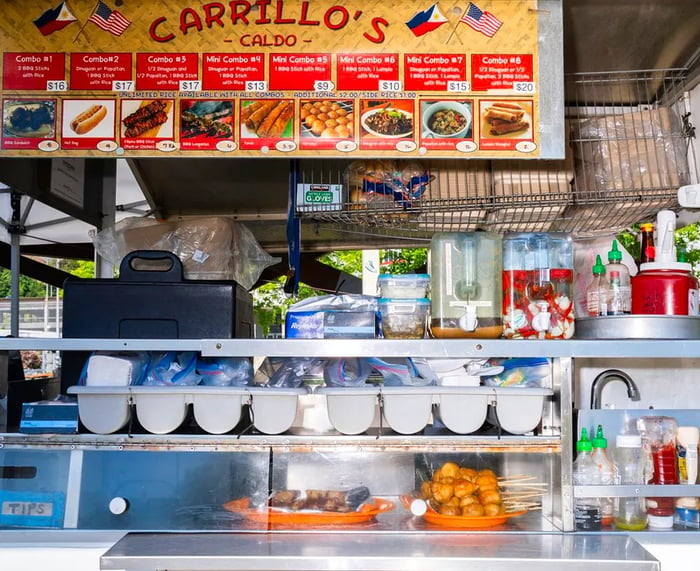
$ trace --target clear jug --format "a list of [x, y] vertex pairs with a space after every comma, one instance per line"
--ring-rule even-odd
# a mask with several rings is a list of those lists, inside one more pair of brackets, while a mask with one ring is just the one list
[[500, 313], [502, 257], [502, 240], [500, 235], [486, 232], [464, 233], [434, 233], [430, 246], [431, 304], [431, 318], [430, 331], [432, 336], [438, 338], [499, 338], [502, 333], [502, 322]]

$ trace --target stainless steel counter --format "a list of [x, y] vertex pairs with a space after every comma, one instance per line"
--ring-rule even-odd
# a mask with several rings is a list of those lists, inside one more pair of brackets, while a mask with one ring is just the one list
[[197, 534], [127, 534], [101, 557], [101, 570], [155, 571], [162, 568], [171, 571], [208, 571], [235, 570], [258, 571], [292, 570], [305, 571], [329, 569], [387, 571], [418, 571], [438, 569], [442, 571], [483, 570], [559, 570], [566, 566], [567, 571], [589, 569], [609, 569], [639, 571], [660, 569], [660, 563], [633, 539], [623, 535], [472, 533], [456, 532], [431, 535], [404, 533], [377, 534], [363, 533], [314, 533], [220, 534], [207, 533]]

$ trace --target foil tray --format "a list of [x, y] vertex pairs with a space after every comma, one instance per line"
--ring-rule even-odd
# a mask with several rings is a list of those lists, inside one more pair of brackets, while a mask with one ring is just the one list
[[580, 339], [700, 339], [700, 317], [692, 316], [652, 315], [626, 315], [622, 316], [594, 317], [576, 318], [575, 338]]

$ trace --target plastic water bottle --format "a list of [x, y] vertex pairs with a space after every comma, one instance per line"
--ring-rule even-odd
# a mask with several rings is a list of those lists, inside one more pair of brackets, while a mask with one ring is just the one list
[[[616, 437], [616, 447], [613, 454], [613, 458], [620, 484], [625, 485], [639, 485], [644, 484], [644, 457], [642, 451], [642, 445], [641, 434], [621, 434]], [[645, 529], [647, 525], [647, 516], [645, 499], [641, 497], [621, 497], [615, 499], [614, 514], [613, 518], [615, 527], [623, 530], [637, 531]]]
[[[595, 437], [592, 441], [592, 459], [595, 465], [595, 469], [594, 484], [610, 486], [617, 483], [617, 472], [614, 464], [607, 455], [607, 439], [604, 437], [602, 425], [598, 425]], [[608, 526], [612, 525], [613, 521], [614, 501], [611, 497], [600, 497], [601, 513], [601, 522], [603, 526]]]
[[622, 262], [622, 253], [618, 248], [617, 240], [613, 240], [611, 249], [608, 253], [608, 263], [605, 268], [610, 284], [610, 301], [607, 315], [617, 315], [630, 314], [631, 310], [632, 298], [630, 276], [629, 268]]
[[[588, 437], [586, 428], [582, 428], [581, 437], [577, 442], [577, 456], [573, 464], [573, 485], [578, 486], [587, 486], [595, 483], [597, 468], [592, 457], [592, 443]], [[576, 529], [582, 531], [595, 531], [600, 530], [602, 521], [600, 499], [593, 497], [574, 499], [574, 517]]]

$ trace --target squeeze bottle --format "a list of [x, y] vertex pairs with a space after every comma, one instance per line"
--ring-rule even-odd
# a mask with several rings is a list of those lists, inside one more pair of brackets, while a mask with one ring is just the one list
[[[595, 465], [594, 484], [610, 486], [616, 483], [617, 479], [615, 466], [611, 460], [607, 457], [607, 439], [604, 438], [602, 425], [598, 425], [595, 436], [592, 441], [592, 460]], [[601, 521], [602, 525], [607, 526], [613, 524], [613, 513], [614, 503], [612, 497], [600, 497], [601, 513]]]
[[679, 484], [695, 484], [697, 479], [698, 469], [698, 445], [700, 438], [700, 430], [696, 427], [682, 426], [678, 428], [677, 443], [677, 450], [679, 474]]
[[[592, 458], [592, 443], [588, 437], [586, 428], [582, 428], [580, 438], [577, 442], [577, 456], [573, 464], [573, 470], [572, 477], [574, 485], [590, 485], [594, 483], [597, 469]], [[601, 510], [600, 499], [593, 497], [574, 498], [574, 517], [576, 529], [582, 531], [596, 531], [601, 529]]]

